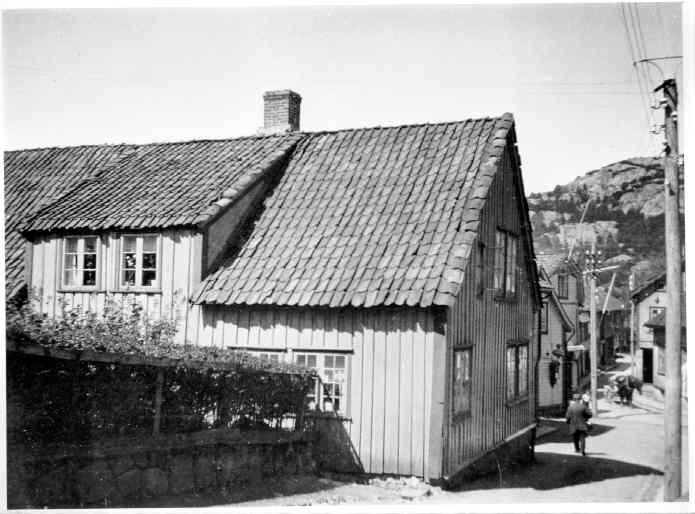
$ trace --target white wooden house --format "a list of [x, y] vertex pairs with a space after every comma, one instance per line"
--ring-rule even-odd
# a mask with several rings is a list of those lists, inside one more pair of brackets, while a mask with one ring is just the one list
[[50, 174], [55, 158], [82, 170], [80, 179], [28, 217], [17, 229], [26, 238], [25, 265], [27, 287], [37, 293], [37, 306], [49, 315], [60, 315], [60, 303], [98, 311], [108, 294], [127, 304], [136, 300], [150, 316], [177, 315], [180, 341], [248, 350], [269, 359], [290, 360], [317, 369], [324, 382], [309, 399], [317, 407], [338, 413], [360, 469], [367, 472], [417, 475], [430, 479], [449, 479], [483, 457], [513, 446], [528, 454], [534, 441], [540, 295], [512, 115], [446, 123], [308, 133], [299, 132], [299, 96], [288, 90], [266, 95], [266, 134], [279, 126], [283, 133], [217, 141], [98, 147], [102, 159], [80, 160], [92, 147], [22, 151], [5, 154], [12, 176]]

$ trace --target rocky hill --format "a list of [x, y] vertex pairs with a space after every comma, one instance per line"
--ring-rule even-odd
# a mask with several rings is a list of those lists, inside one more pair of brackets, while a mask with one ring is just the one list
[[[536, 252], [568, 254], [571, 248], [576, 259], [582, 262], [584, 251], [595, 243], [597, 249], [602, 251], [606, 265], [620, 265], [616, 282], [619, 293], [623, 290], [630, 272], [635, 272], [637, 284], [662, 270], [664, 261], [664, 221], [663, 180], [664, 176], [662, 159], [654, 157], [638, 157], [617, 162], [589, 172], [565, 185], [559, 185], [551, 192], [531, 194], [528, 199]], [[607, 272], [600, 282], [610, 281], [611, 274]], [[589, 202], [583, 222], [579, 223], [587, 202]]]

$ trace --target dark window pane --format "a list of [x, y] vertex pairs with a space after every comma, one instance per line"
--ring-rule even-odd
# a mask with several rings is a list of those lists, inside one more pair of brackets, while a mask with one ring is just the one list
[[96, 237], [88, 237], [84, 238], [84, 251], [88, 253], [96, 253]]
[[156, 279], [156, 270], [143, 270], [142, 274], [143, 286], [151, 286], [155, 285]]
[[143, 265], [142, 263], [143, 268], [156, 268], [156, 254], [152, 253], [144, 253], [143, 256]]
[[96, 268], [96, 254], [92, 253], [88, 253], [84, 255], [84, 268], [86, 269], [95, 270]]
[[126, 270], [125, 272], [124, 270], [123, 284], [126, 285], [135, 285], [135, 270]]
[[92, 270], [87, 270], [83, 272], [83, 285], [90, 286], [92, 286], [96, 284], [96, 272]]

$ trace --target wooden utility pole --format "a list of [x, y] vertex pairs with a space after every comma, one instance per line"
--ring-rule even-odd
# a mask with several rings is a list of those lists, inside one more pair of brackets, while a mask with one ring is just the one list
[[629, 291], [630, 313], [630, 330], [629, 334], [630, 340], [631, 371], [631, 376], [636, 377], [635, 353], [634, 328], [634, 302], [632, 296], [634, 289], [634, 273], [631, 273], [629, 277]]
[[677, 125], [677, 110], [678, 106], [677, 87], [674, 79], [667, 79], [655, 91], [662, 91], [664, 97], [660, 105], [664, 108], [665, 148], [664, 154], [665, 224], [665, 242], [667, 302], [665, 320], [665, 421], [664, 501], [673, 501], [681, 497], [681, 454], [682, 450], [681, 433], [682, 412], [681, 405], [681, 307], [682, 275], [679, 206], [680, 189], [678, 172], [679, 164]]
[[590, 283], [590, 373], [591, 395], [591, 409], [595, 417], [598, 417], [597, 396], [597, 382], [598, 374], [597, 361], [598, 357], [597, 344], [596, 303], [596, 278], [597, 268], [600, 257], [600, 252], [596, 252], [594, 242], [591, 252], [586, 251], [586, 272], [588, 275]]

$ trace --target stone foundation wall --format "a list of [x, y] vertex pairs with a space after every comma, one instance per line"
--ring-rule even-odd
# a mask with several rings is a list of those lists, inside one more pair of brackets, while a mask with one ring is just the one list
[[8, 453], [8, 507], [15, 508], [106, 506], [126, 505], [134, 500], [203, 492], [231, 490], [275, 476], [314, 472], [316, 468], [312, 453], [315, 435], [310, 433], [264, 432], [217, 429], [197, 433], [160, 436], [156, 438], [111, 440], [90, 446], [64, 445], [36, 448], [10, 447]]
[[511, 467], [521, 465], [530, 464], [534, 460], [535, 439], [536, 429], [534, 428], [523, 433], [510, 441], [504, 442], [471, 463], [448, 479], [446, 483], [447, 487], [454, 487], [481, 476], [502, 471]]

